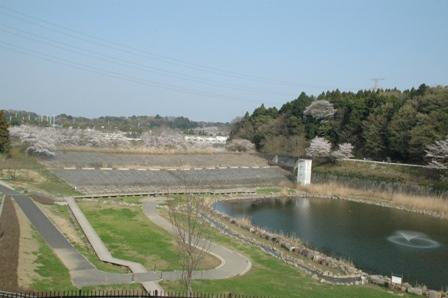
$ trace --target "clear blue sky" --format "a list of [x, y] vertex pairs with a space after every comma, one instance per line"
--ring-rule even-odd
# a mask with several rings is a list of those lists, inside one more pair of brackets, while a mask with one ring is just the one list
[[448, 80], [448, 1], [375, 0], [370, 1], [114, 1], [0, 0], [0, 108], [28, 110], [51, 115], [66, 113], [91, 117], [103, 115], [184, 115], [196, 120], [228, 121], [261, 104], [280, 106], [303, 91], [313, 94], [329, 89], [354, 90], [371, 88], [373, 78], [385, 78], [380, 82], [383, 87], [409, 88], [424, 83], [432, 85], [446, 85]]

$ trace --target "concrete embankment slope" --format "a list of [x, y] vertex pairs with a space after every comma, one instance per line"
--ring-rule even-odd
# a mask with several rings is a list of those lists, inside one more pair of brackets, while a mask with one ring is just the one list
[[180, 188], [206, 188], [210, 189], [223, 188], [250, 187], [254, 186], [278, 184], [283, 182], [287, 182], [289, 173], [278, 167], [241, 166], [239, 167], [197, 168], [175, 168], [163, 169], [159, 168], [143, 169], [117, 168], [119, 169], [107, 168], [95, 168], [91, 167], [81, 168], [64, 168], [50, 169], [54, 174], [66, 182], [85, 194], [100, 193], [141, 192], [157, 191]]

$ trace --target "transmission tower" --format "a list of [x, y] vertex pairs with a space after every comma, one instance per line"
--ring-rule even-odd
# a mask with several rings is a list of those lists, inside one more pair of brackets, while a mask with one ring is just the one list
[[384, 80], [384, 78], [374, 78], [370, 79], [372, 80], [374, 84], [373, 85], [372, 90], [378, 90], [380, 87], [379, 82]]

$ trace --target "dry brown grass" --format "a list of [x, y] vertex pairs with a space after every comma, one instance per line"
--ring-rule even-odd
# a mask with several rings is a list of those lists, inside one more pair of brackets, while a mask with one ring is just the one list
[[246, 216], [245, 217], [239, 218], [238, 217], [237, 221], [240, 225], [249, 226], [252, 224], [250, 218]]
[[55, 225], [69, 240], [71, 243], [75, 243], [81, 246], [86, 246], [85, 242], [79, 231], [75, 227], [70, 221], [70, 220], [65, 217], [57, 212], [57, 206], [50, 206], [38, 203], [38, 205], [45, 214]]
[[16, 211], [19, 223], [20, 229], [19, 247], [18, 270], [18, 284], [20, 288], [28, 289], [32, 286], [33, 281], [39, 277], [35, 271], [36, 267], [37, 253], [39, 249], [39, 244], [37, 240], [33, 237], [33, 230], [30, 223], [21, 209], [15, 204]]
[[403, 208], [414, 211], [427, 213], [446, 218], [448, 218], [448, 200], [433, 196], [422, 196], [399, 193], [394, 193], [375, 191], [368, 191], [351, 188], [333, 183], [329, 183], [325, 184], [314, 184], [306, 186], [297, 186], [296, 190], [330, 196], [334, 195], [343, 198], [375, 203], [386, 204], [395, 207]]
[[0, 218], [0, 285], [3, 290], [15, 291], [18, 290], [18, 285], [17, 281], [18, 279], [17, 272], [18, 262], [19, 240], [20, 236], [19, 223], [14, 205], [11, 199], [7, 197], [4, 201], [3, 209]]
[[13, 176], [13, 182], [24, 182], [36, 184], [45, 182], [45, 179], [38, 171], [30, 169], [22, 169], [8, 170], [2, 169], [4, 170], [0, 170], [0, 178], [3, 179], [11, 179]]

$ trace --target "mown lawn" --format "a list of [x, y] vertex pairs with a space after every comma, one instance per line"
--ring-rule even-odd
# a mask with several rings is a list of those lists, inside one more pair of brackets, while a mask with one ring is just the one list
[[82, 244], [78, 243], [72, 243], [77, 250], [84, 256], [98, 269], [103, 271], [112, 272], [119, 272], [123, 273], [125, 272], [129, 272], [128, 268], [107, 263], [101, 261], [96, 255], [93, 249], [88, 244], [87, 240], [84, 235], [82, 231], [74, 221], [70, 215], [69, 211], [68, 206], [54, 205], [51, 208], [51, 212], [57, 216], [65, 218], [67, 222], [71, 223], [78, 234], [78, 237], [84, 240], [85, 243]]
[[69, 272], [68, 270], [48, 246], [37, 231], [33, 230], [33, 236], [38, 243], [39, 248], [37, 252], [37, 258], [35, 262], [36, 267], [35, 271], [39, 276], [39, 278], [33, 281], [31, 288], [36, 291], [64, 291], [76, 289], [71, 282]]
[[[69, 271], [49, 247], [37, 231], [33, 230], [33, 236], [36, 240], [38, 244], [38, 250], [36, 254], [35, 266], [36, 265], [35, 271], [38, 276], [31, 284], [31, 289], [34, 291], [70, 291], [78, 289], [71, 282]], [[140, 284], [123, 284], [119, 285], [95, 286], [84, 287], [81, 289], [86, 290], [141, 290], [142, 288]]]
[[174, 241], [173, 237], [147, 219], [139, 207], [126, 207], [115, 205], [105, 205], [98, 202], [80, 202], [79, 205], [91, 224], [112, 254], [115, 257], [138, 262], [143, 264], [147, 269], [166, 270], [172, 270], [180, 268], [179, 264], [180, 260]]

